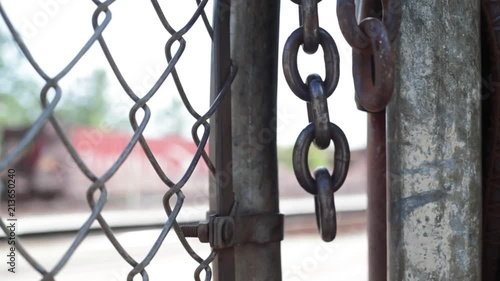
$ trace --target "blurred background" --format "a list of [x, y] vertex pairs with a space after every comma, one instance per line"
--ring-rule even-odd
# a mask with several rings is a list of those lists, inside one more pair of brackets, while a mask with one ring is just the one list
[[[334, 1], [322, 1], [319, 5], [320, 25], [330, 33], [336, 41], [341, 59], [340, 81], [336, 91], [329, 100], [330, 119], [344, 130], [351, 147], [351, 165], [347, 180], [335, 197], [339, 219], [339, 235], [333, 243], [325, 244], [321, 240], [315, 226], [313, 198], [298, 185], [291, 164], [293, 146], [296, 138], [308, 122], [305, 103], [291, 92], [283, 76], [281, 66], [281, 52], [288, 35], [299, 26], [297, 5], [290, 1], [282, 0], [281, 15], [277, 126], [279, 158], [279, 181], [281, 210], [286, 216], [286, 235], [282, 245], [283, 280], [367, 280], [366, 203], [366, 115], [355, 108], [351, 66], [351, 50], [339, 30]], [[78, 169], [51, 126], [47, 125], [32, 144], [16, 162], [18, 234], [26, 241], [26, 248], [49, 267], [57, 262], [74, 238], [74, 233], [90, 214], [85, 192], [91, 183]], [[59, 84], [64, 92], [55, 112], [87, 165], [99, 176], [105, 173], [118, 157], [134, 133], [129, 122], [129, 112], [134, 103], [124, 92], [96, 43]], [[40, 66], [50, 75], [56, 75], [66, 66], [94, 32], [91, 20], [96, 5], [90, 1], [26, 0], [21, 1], [1, 1], [4, 8]], [[158, 235], [165, 216], [161, 199], [167, 188], [158, 177], [141, 148], [137, 145], [124, 164], [106, 185], [109, 193], [103, 214], [118, 233], [118, 238], [138, 259], [142, 258]], [[149, 1], [117, 1], [111, 7], [113, 18], [103, 35], [125, 77], [138, 96], [144, 96], [167, 66], [164, 50], [165, 42], [170, 36], [163, 28]], [[17, 48], [4, 22], [0, 20], [0, 113], [1, 155], [11, 150], [42, 111], [39, 96], [44, 83]], [[149, 103], [153, 114], [144, 135], [161, 166], [175, 182], [183, 175], [195, 152], [196, 146], [190, 136], [194, 120], [184, 107], [174, 86], [173, 80], [170, 76]], [[131, 267], [120, 258], [108, 240], [96, 229], [84, 242], [56, 280], [124, 280]], [[211, 41], [201, 20], [185, 36], [187, 47], [176, 67], [192, 104], [198, 112], [206, 112], [209, 106]], [[166, 276], [190, 281], [197, 265], [185, 252], [175, 236], [170, 234], [148, 271], [153, 280]], [[178, 221], [189, 222], [204, 219], [208, 206], [208, 167], [201, 161], [183, 190], [186, 198]], [[177, 30], [187, 22], [196, 8], [196, 1], [161, 1], [166, 16]], [[299, 68], [304, 78], [307, 73], [325, 74], [322, 50], [311, 56], [299, 51]], [[13, 279], [6, 270], [0, 269], [0, 280], [37, 280], [40, 276], [20, 257], [18, 272]], [[312, 148], [309, 159], [311, 167], [333, 167], [333, 147], [326, 154]], [[193, 247], [203, 255], [209, 255], [209, 246], [192, 239]], [[6, 252], [7, 243], [0, 239], [0, 254]], [[210, 1], [206, 10], [210, 20], [212, 9]], [[7, 207], [0, 207], [0, 214], [4, 215]]]

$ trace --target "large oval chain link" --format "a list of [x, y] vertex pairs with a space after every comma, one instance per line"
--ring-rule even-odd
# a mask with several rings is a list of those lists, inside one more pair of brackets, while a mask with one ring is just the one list
[[[337, 15], [340, 28], [343, 35], [346, 40], [352, 48], [359, 52], [367, 54], [372, 54], [370, 38], [360, 27], [356, 18], [356, 7], [355, 0], [337, 0]], [[401, 0], [388, 0], [386, 5], [384, 5], [382, 18], [384, 27], [386, 29], [390, 42], [394, 41], [398, 34], [401, 20]]]
[[[317, 195], [316, 183], [315, 179], [311, 176], [308, 160], [309, 149], [314, 138], [315, 128], [314, 124], [310, 123], [300, 134], [293, 149], [293, 155], [292, 159], [294, 171], [297, 179], [302, 188], [312, 195]], [[333, 192], [337, 191], [342, 185], [346, 178], [350, 161], [350, 152], [348, 142], [346, 137], [342, 130], [336, 125], [330, 122], [329, 127], [330, 138], [333, 142], [335, 147], [334, 158], [334, 170], [331, 177]]]
[[360, 29], [370, 38], [373, 56], [355, 52], [352, 53], [353, 61], [353, 75], [355, 90], [355, 97], [358, 109], [372, 113], [383, 111], [389, 103], [391, 99], [394, 87], [394, 72], [395, 62], [394, 53], [391, 48], [391, 43], [386, 29], [380, 20], [373, 18], [367, 18], [360, 22]]
[[[285, 44], [282, 61], [284, 74], [286, 80], [293, 93], [302, 100], [309, 102], [310, 98], [308, 87], [303, 81], [299, 73], [297, 62], [299, 48], [304, 42], [304, 34], [305, 32], [303, 28], [298, 28], [290, 35]], [[340, 72], [339, 71], [339, 55], [337, 47], [331, 35], [323, 29], [319, 27], [319, 44], [323, 47], [325, 67], [325, 78], [323, 84], [323, 90], [327, 98], [336, 90], [339, 79]]]
[[[337, 0], [337, 13], [340, 29], [346, 40], [350, 44], [353, 49], [353, 75], [356, 92], [355, 97], [358, 109], [369, 112], [374, 113], [383, 111], [389, 103], [393, 94], [394, 84], [394, 77], [395, 57], [391, 45], [397, 37], [401, 20], [401, 0], [385, 0], [383, 4], [383, 9], [382, 14], [374, 17], [368, 17], [362, 20], [358, 23], [356, 16], [356, 7], [355, 0]], [[357, 4], [364, 5], [362, 2], [367, 0], [362, 0]], [[381, 17], [380, 21], [377, 17]]]

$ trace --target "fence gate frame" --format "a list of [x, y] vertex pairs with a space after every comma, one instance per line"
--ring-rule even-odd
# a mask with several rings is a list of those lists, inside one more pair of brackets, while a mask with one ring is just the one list
[[210, 206], [209, 217], [229, 216], [234, 219], [236, 237], [240, 231], [247, 233], [238, 246], [218, 249], [218, 254], [213, 264], [215, 281], [251, 280], [277, 280], [281, 280], [281, 263], [280, 242], [283, 238], [283, 217], [279, 212], [278, 171], [277, 162], [276, 130], [278, 59], [280, 0], [215, 0], [214, 5], [214, 40], [212, 54], [212, 78], [211, 99], [213, 100], [221, 89], [232, 68], [237, 68], [238, 73], [223, 101], [211, 120], [213, 128], [210, 144], [210, 153], [216, 168], [215, 178], [210, 178]]

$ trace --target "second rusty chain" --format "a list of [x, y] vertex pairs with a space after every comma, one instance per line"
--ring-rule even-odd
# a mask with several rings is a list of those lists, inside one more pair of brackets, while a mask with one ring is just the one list
[[[339, 53], [334, 40], [328, 32], [320, 27], [318, 17], [318, 4], [321, 0], [291, 0], [299, 6], [299, 16], [301, 26], [292, 33], [285, 44], [283, 55], [283, 67], [285, 78], [293, 93], [302, 100], [306, 101], [310, 124], [300, 133], [293, 150], [293, 166], [296, 177], [299, 183], [304, 190], [314, 195], [317, 225], [322, 238], [326, 242], [332, 241], [337, 233], [334, 194], [342, 185], [347, 175], [350, 159], [350, 151], [346, 136], [338, 126], [330, 122], [328, 109], [327, 98], [332, 95], [336, 88], [339, 80]], [[307, 54], [313, 54], [317, 52], [319, 45], [323, 49], [325, 65], [325, 76], [323, 80], [317, 73], [309, 75], [305, 84], [299, 74], [297, 59], [300, 45]], [[308, 162], [308, 155], [310, 147], [313, 142], [319, 149], [324, 150], [328, 148], [332, 140], [335, 147], [334, 160], [334, 169], [331, 174], [325, 167], [318, 167], [312, 177]]]
[[[378, 14], [374, 14], [370, 17], [358, 20], [356, 17], [356, 7], [355, 0], [337, 0], [337, 13], [340, 29], [346, 40], [350, 44], [353, 49], [353, 74], [355, 89], [355, 97], [358, 109], [373, 113], [384, 111], [391, 99], [394, 87], [394, 79], [395, 57], [391, 44], [397, 37], [401, 20], [401, 0], [382, 0], [383, 8], [382, 15]], [[368, 1], [381, 1], [379, 0], [360, 0], [357, 5], [363, 5]]]

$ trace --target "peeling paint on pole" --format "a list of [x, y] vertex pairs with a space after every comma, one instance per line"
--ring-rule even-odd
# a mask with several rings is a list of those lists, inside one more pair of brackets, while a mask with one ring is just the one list
[[448, 1], [420, 0], [416, 1], [405, 1], [402, 8], [403, 20], [396, 51], [398, 59], [395, 94], [387, 113], [389, 209], [389, 281], [401, 280], [480, 280], [481, 182], [480, 103], [480, 18], [479, 1], [459, 0]]

